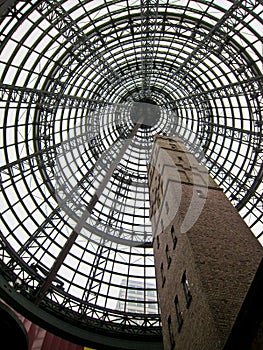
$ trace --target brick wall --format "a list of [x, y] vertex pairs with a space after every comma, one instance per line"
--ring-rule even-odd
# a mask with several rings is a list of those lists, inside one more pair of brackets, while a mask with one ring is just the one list
[[[151, 216], [154, 239], [154, 247], [157, 281], [163, 327], [164, 345], [165, 349], [172, 349], [174, 340], [175, 349], [188, 350], [210, 350], [222, 349], [230, 332], [236, 317], [262, 257], [262, 248], [238, 213], [215, 183], [208, 175], [204, 167], [200, 166], [191, 154], [185, 149], [180, 140], [159, 136], [156, 140], [149, 171], [150, 198], [152, 206]], [[189, 284], [190, 301], [187, 301], [182, 280], [184, 273]], [[178, 317], [175, 301], [179, 307], [181, 312]]]

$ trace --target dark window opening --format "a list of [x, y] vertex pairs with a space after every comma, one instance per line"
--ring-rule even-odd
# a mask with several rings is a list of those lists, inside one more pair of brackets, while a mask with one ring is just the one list
[[169, 212], [169, 206], [167, 200], [165, 204], [166, 208], [166, 214], [170, 213]]
[[157, 248], [158, 250], [160, 246], [160, 242], [159, 235], [157, 235]]
[[164, 226], [163, 219], [161, 219], [161, 228], [163, 232], [164, 230]]
[[164, 287], [165, 281], [166, 279], [164, 274], [163, 263], [161, 263], [161, 273], [162, 283], [162, 287]]
[[168, 320], [168, 329], [170, 341], [170, 350], [173, 350], [175, 347], [175, 340], [172, 328], [171, 321], [171, 315], [169, 315]]
[[206, 197], [202, 190], [196, 190], [197, 193], [200, 199], [201, 198], [206, 199]]
[[166, 257], [168, 266], [168, 270], [169, 269], [171, 262], [171, 258], [169, 250], [169, 246], [167, 244], [166, 246]]
[[173, 241], [173, 249], [175, 249], [177, 242], [177, 238], [175, 232], [174, 226], [172, 225], [171, 229], [171, 233]]
[[186, 272], [184, 272], [182, 278], [181, 283], [182, 281], [185, 296], [186, 300], [186, 303], [187, 309], [190, 305], [192, 300], [192, 296], [190, 291], [189, 282], [186, 276]]
[[179, 333], [183, 324], [183, 322], [182, 311], [181, 313], [179, 302], [177, 294], [174, 301], [175, 305], [176, 311], [176, 313], [178, 325], [178, 331]]

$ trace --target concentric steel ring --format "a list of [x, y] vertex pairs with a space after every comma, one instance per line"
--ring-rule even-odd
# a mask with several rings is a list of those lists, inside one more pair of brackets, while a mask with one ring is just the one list
[[[100, 342], [108, 343], [113, 335], [115, 340], [125, 337], [124, 346], [145, 346], [144, 341], [159, 342], [161, 334], [156, 291], [148, 192], [147, 171], [154, 134], [179, 135], [200, 160], [236, 207], [257, 238], [262, 241], [263, 212], [262, 205], [262, 124], [263, 10], [262, 1], [226, 1], [146, 0], [120, 1], [116, 0], [86, 1], [9, 1], [1, 4], [0, 59], [0, 123], [1, 224], [0, 258], [2, 273], [1, 288], [5, 291], [5, 298], [12, 301], [38, 321], [56, 328], [64, 335], [83, 342], [87, 340], [98, 347]], [[59, 323], [62, 318], [66, 325], [63, 332]]]

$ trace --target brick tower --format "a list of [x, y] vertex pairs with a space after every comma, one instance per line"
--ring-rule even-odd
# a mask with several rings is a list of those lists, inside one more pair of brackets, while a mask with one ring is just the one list
[[180, 139], [161, 136], [156, 136], [148, 172], [149, 180], [151, 208], [150, 213], [154, 238], [154, 251], [158, 290], [163, 328], [164, 350], [176, 349], [183, 350], [222, 350], [225, 345], [262, 258], [263, 249], [235, 209], [218, 186], [209, 176], [206, 170], [185, 147]]

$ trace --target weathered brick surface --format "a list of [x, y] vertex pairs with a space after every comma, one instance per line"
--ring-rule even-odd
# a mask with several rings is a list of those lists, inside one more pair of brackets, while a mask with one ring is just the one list
[[[153, 228], [155, 258], [157, 281], [163, 327], [164, 345], [165, 349], [171, 349], [168, 321], [169, 314], [171, 318], [171, 328], [175, 342], [175, 349], [184, 350], [210, 350], [222, 349], [227, 338], [262, 257], [262, 248], [238, 213], [212, 179], [206, 177], [206, 170], [198, 164], [192, 156], [184, 152], [184, 146], [173, 142], [167, 138], [161, 138], [156, 141], [161, 147], [154, 147], [152, 162], [155, 166], [155, 177], [151, 177], [150, 186], [151, 203], [156, 203], [156, 195], [160, 197], [151, 219]], [[181, 281], [184, 270], [188, 279], [192, 298], [191, 304], [187, 307], [183, 286]], [[179, 332], [174, 300], [177, 294], [182, 313], [183, 324]], [[177, 238], [177, 243], [174, 250], [171, 230], [173, 225]], [[168, 267], [166, 247], [168, 245], [171, 262]], [[162, 188], [158, 189], [157, 182], [162, 184]], [[161, 274], [161, 263], [164, 267]], [[163, 285], [163, 275], [166, 279]]]

